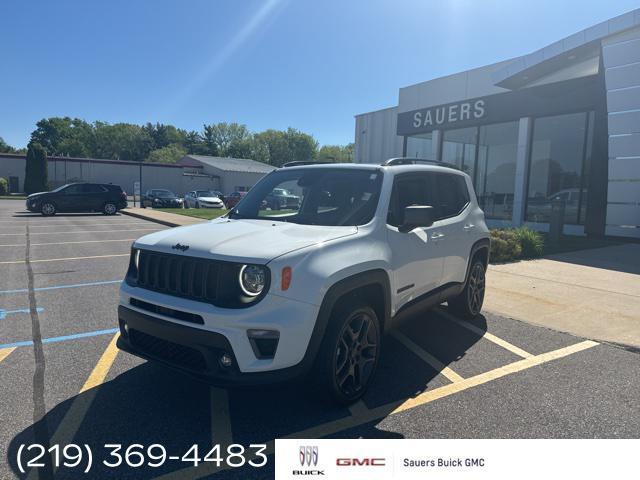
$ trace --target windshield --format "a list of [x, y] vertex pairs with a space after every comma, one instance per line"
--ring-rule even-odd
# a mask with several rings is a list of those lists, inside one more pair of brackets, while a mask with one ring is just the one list
[[197, 197], [214, 197], [216, 196], [215, 192], [209, 191], [197, 191], [196, 194]]
[[[311, 169], [278, 170], [263, 178], [255, 187], [251, 189], [236, 207], [230, 211], [228, 218], [263, 219], [311, 225], [334, 226], [352, 226], [366, 224], [373, 218], [378, 202], [382, 178], [382, 172], [374, 170], [355, 169], [351, 170], [331, 168]], [[287, 192], [286, 197], [282, 197], [281, 191]]]
[[173, 193], [167, 190], [155, 190], [151, 193], [154, 195], [158, 197], [174, 197], [177, 196]]

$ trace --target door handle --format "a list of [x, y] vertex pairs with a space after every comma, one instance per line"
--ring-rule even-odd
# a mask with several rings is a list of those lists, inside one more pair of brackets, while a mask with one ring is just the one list
[[466, 224], [468, 225], [464, 225], [463, 229], [466, 231], [469, 231], [475, 227], [473, 224]]
[[444, 237], [445, 235], [439, 232], [438, 232], [431, 234], [431, 239], [434, 240], [440, 239]]

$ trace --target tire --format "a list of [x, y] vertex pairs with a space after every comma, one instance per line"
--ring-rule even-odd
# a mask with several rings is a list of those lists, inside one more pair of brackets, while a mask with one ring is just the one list
[[485, 264], [479, 259], [474, 259], [471, 267], [469, 273], [464, 289], [460, 295], [448, 301], [449, 307], [456, 315], [465, 319], [471, 319], [477, 316], [481, 311], [485, 293]]
[[379, 320], [374, 310], [367, 305], [359, 302], [353, 302], [337, 310], [330, 320], [317, 360], [316, 367], [323, 393], [329, 395], [335, 402], [347, 405], [355, 402], [364, 395], [375, 373], [380, 356], [381, 336]]
[[109, 216], [114, 215], [117, 213], [117, 208], [116, 204], [111, 202], [108, 202], [104, 204], [103, 208], [103, 212], [104, 214]]
[[41, 205], [41, 212], [43, 216], [52, 216], [56, 214], [57, 210], [54, 204], [49, 202], [46, 202]]

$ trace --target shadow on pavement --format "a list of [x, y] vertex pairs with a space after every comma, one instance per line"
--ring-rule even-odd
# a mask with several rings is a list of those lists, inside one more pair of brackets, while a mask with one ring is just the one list
[[[144, 363], [126, 371], [95, 389], [85, 391], [55, 406], [43, 420], [51, 438], [65, 418], [63, 429], [76, 425], [78, 431], [58, 440], [64, 443], [87, 444], [92, 448], [94, 458], [90, 478], [151, 478], [174, 471], [190, 468], [190, 464], [170, 459], [160, 468], [122, 466], [110, 469], [101, 463], [109, 457], [105, 444], [122, 444], [124, 450], [132, 444], [150, 445], [156, 443], [164, 446], [168, 455], [183, 456], [194, 443], [199, 446], [200, 456], [204, 456], [215, 441], [212, 434], [211, 390], [209, 386], [155, 364]], [[233, 442], [245, 445], [263, 443], [352, 415], [347, 407], [330, 404], [319, 395], [312, 377], [292, 383], [264, 388], [247, 388], [229, 391], [229, 413]], [[377, 376], [363, 400], [369, 408], [389, 405], [449, 383], [439, 372], [405, 347], [392, 336], [386, 336]], [[417, 343], [422, 345], [426, 341], [438, 346], [438, 357], [445, 365], [462, 357], [481, 337], [447, 325], [433, 311], [413, 316], [402, 324], [401, 329]], [[16, 455], [21, 444], [31, 444], [36, 424], [15, 435], [8, 449], [8, 463], [18, 479], [27, 477], [18, 470]], [[214, 478], [272, 478], [274, 457], [270, 457], [268, 467], [261, 469], [249, 467], [223, 472]], [[356, 438], [403, 438], [400, 433], [381, 430], [370, 419], [358, 426]], [[89, 405], [85, 417], [64, 418], [73, 402]], [[78, 469], [62, 467], [55, 473], [55, 479], [79, 478], [84, 475]], [[486, 331], [484, 317], [478, 317], [473, 324]], [[329, 436], [340, 436], [340, 432], [329, 432]], [[429, 431], [425, 425], [425, 437]]]
[[640, 243], [629, 243], [625, 244], [607, 247], [550, 255], [544, 258], [556, 261], [609, 270], [640, 275]]

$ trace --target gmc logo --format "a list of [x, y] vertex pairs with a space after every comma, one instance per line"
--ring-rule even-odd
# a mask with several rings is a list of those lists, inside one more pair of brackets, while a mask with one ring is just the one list
[[335, 461], [337, 466], [350, 466], [354, 467], [367, 466], [386, 466], [386, 458], [339, 458]]

